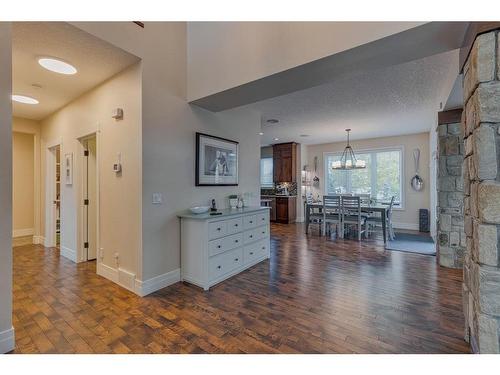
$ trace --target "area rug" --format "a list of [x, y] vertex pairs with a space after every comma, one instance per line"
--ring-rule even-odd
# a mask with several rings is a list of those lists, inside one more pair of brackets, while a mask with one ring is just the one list
[[435, 245], [431, 237], [429, 236], [420, 235], [404, 233], [395, 233], [395, 239], [391, 241], [391, 240], [388, 241], [385, 247], [387, 250], [391, 250], [407, 252], [423, 254], [428, 255], [436, 255]]

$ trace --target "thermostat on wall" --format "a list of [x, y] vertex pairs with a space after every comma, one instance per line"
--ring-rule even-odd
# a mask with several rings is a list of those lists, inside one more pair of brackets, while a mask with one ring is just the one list
[[114, 108], [112, 112], [112, 118], [116, 119], [114, 120], [119, 120], [123, 119], [123, 109], [121, 108]]

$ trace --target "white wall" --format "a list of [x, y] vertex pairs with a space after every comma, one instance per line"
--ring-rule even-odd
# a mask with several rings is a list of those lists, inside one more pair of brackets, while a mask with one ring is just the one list
[[0, 22], [0, 138], [0, 255], [0, 353], [7, 352], [14, 349], [14, 330], [12, 326], [12, 137], [11, 74], [11, 24], [7, 22]]
[[[133, 275], [138, 274], [139, 266], [138, 258], [141, 251], [141, 171], [142, 166], [141, 115], [141, 64], [137, 63], [80, 97], [41, 122], [42, 176], [42, 190], [45, 191], [47, 174], [46, 156], [48, 146], [62, 141], [61, 156], [64, 162], [64, 154], [73, 153], [73, 185], [66, 185], [63, 177], [61, 183], [61, 253], [75, 261], [81, 261], [83, 240], [77, 236], [83, 197], [81, 187], [83, 168], [83, 152], [79, 138], [97, 132], [99, 180], [100, 188], [99, 194], [100, 202], [99, 220], [100, 246], [103, 250], [103, 258], [98, 257], [98, 270], [113, 280], [133, 289]], [[117, 153], [121, 153], [122, 173], [117, 176], [112, 170], [112, 164], [117, 161]], [[111, 117], [112, 110], [118, 107], [124, 110], [124, 119], [117, 121]], [[46, 199], [43, 208], [51, 202]], [[118, 252], [118, 261], [113, 257]]]
[[[219, 206], [227, 206], [226, 198], [230, 193], [252, 193], [256, 204], [259, 197], [260, 115], [252, 112], [236, 110], [216, 114], [188, 105], [186, 99], [186, 23], [160, 22], [146, 23], [143, 29], [131, 23], [78, 23], [74, 25], [142, 58], [142, 147], [143, 151], [142, 222], [142, 274], [138, 273], [139, 289], [146, 290], [166, 285], [179, 279], [180, 255], [180, 225], [175, 213], [194, 205], [208, 203], [211, 198], [217, 199]], [[240, 141], [240, 182], [238, 187], [195, 187], [195, 131], [212, 134]], [[163, 193], [163, 205], [152, 205], [151, 198], [153, 192]]]
[[15, 132], [14, 130], [12, 139], [13, 145], [13, 218], [13, 237], [26, 236], [34, 234], [34, 219], [35, 213], [34, 202], [35, 166], [34, 135], [25, 133]]
[[423, 22], [251, 22], [188, 22], [188, 100], [190, 101], [256, 80], [278, 72], [356, 47], [411, 28], [423, 24]]
[[[418, 209], [422, 208], [426, 209], [430, 209], [430, 187], [429, 183], [430, 179], [429, 158], [429, 133], [421, 133], [405, 136], [387, 137], [364, 140], [351, 141], [351, 145], [355, 152], [363, 150], [389, 147], [404, 146], [404, 167], [402, 183], [404, 190], [404, 209], [395, 209], [393, 212], [393, 220], [397, 227], [405, 229], [413, 229], [418, 230]], [[342, 152], [346, 144], [345, 142], [314, 145], [307, 146], [308, 159], [308, 163], [313, 171], [312, 176], [317, 175], [320, 179], [320, 189], [313, 192], [315, 197], [318, 194], [323, 195], [324, 185], [325, 181], [324, 176], [324, 163], [323, 154], [327, 152]], [[413, 157], [413, 150], [416, 148], [420, 149], [420, 168], [419, 175], [424, 179], [424, 189], [418, 192], [413, 190], [410, 186], [410, 180], [415, 173]], [[318, 156], [318, 170], [314, 174], [314, 157]]]

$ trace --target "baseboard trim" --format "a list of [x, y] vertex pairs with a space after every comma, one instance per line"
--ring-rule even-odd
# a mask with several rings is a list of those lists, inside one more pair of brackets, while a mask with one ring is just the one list
[[34, 235], [34, 229], [32, 228], [28, 228], [24, 229], [19, 229], [13, 230], [13, 238], [28, 236]]
[[393, 227], [396, 229], [415, 230], [419, 231], [419, 225], [416, 223], [409, 223], [393, 222]]
[[144, 281], [135, 280], [135, 291], [138, 295], [142, 297], [169, 286], [175, 283], [180, 281], [180, 268], [155, 277]]
[[72, 249], [62, 246], [60, 248], [60, 255], [76, 263], [77, 263], [77, 260], [76, 251]]
[[96, 273], [101, 276], [117, 284], [119, 284], [119, 280], [118, 271], [117, 269], [106, 265], [102, 263], [98, 262], [97, 264]]
[[35, 236], [37, 235], [33, 236], [33, 244], [37, 244], [44, 245], [45, 243], [45, 237], [41, 236]]
[[297, 223], [301, 223], [305, 222], [305, 218], [303, 217], [297, 217], [296, 220]]
[[10, 329], [0, 332], [0, 353], [7, 353], [15, 349], [15, 334], [14, 327], [11, 327]]

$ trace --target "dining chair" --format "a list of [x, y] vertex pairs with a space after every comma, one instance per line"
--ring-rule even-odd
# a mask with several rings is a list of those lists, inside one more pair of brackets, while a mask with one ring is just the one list
[[[392, 240], [395, 238], [395, 233], [393, 228], [392, 215], [393, 208], [395, 199], [395, 196], [392, 196], [386, 212], [386, 234], [389, 239]], [[377, 225], [382, 223], [382, 218], [379, 216], [370, 216], [367, 220], [368, 234], [369, 234], [375, 231], [371, 229], [378, 226]]]
[[318, 228], [321, 237], [322, 224], [323, 218], [323, 214], [318, 208], [307, 206], [310, 204], [314, 203], [313, 200], [312, 195], [307, 195], [306, 198], [306, 209], [309, 210], [309, 215], [305, 215], [309, 217], [308, 223], [307, 221], [306, 223], [306, 233], [307, 235], [310, 224], [318, 224]]
[[357, 194], [355, 195], [360, 197], [360, 202], [361, 206], [365, 207], [369, 207], [371, 204], [371, 196], [372, 195], [363, 193], [364, 194]]
[[323, 196], [323, 232], [326, 236], [326, 227], [328, 223], [329, 233], [331, 233], [331, 224], [335, 224], [335, 232], [337, 236], [339, 232], [341, 224], [341, 197], [338, 195], [332, 195], [328, 196]]
[[361, 211], [360, 196], [341, 196], [341, 230], [342, 236], [345, 229], [345, 225], [354, 226], [357, 228], [358, 236], [358, 241], [360, 241], [362, 233], [365, 233], [366, 238], [366, 217], [362, 215]]

